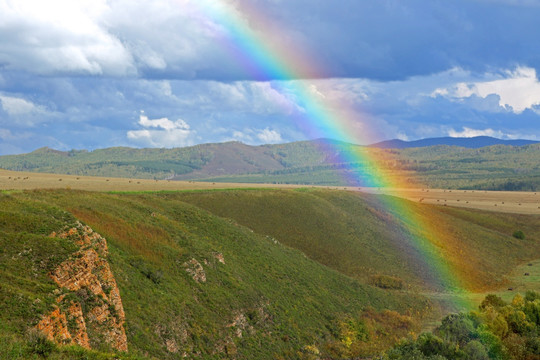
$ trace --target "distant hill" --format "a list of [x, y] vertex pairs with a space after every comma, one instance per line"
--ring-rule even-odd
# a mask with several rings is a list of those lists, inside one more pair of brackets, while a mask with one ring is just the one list
[[272, 145], [251, 146], [236, 141], [232, 142], [198, 145], [190, 147], [167, 149], [150, 148], [140, 149], [124, 147], [116, 147], [96, 150], [91, 152], [83, 150], [60, 151], [44, 147], [27, 154], [0, 156], [0, 167], [8, 170], [58, 173], [84, 175], [168, 179], [182, 180], [252, 173], [263, 173], [307, 166], [315, 166], [339, 162], [339, 149], [346, 149], [356, 145], [321, 139], [312, 141], [304, 141]]
[[[472, 138], [441, 138], [404, 142], [393, 140], [392, 148], [387, 148], [392, 142], [375, 144], [368, 147], [326, 139], [279, 144], [252, 146], [237, 142], [216, 143], [169, 149], [116, 147], [91, 151], [81, 150], [59, 151], [48, 148], [42, 148], [28, 154], [0, 156], [0, 169], [92, 176], [179, 180], [198, 180], [216, 182], [262, 183], [275, 183], [338, 186], [381, 186], [376, 180], [383, 179], [391, 184], [445, 188], [500, 190], [521, 190], [540, 191], [540, 143], [533, 143], [529, 140], [502, 140], [486, 137]], [[501, 144], [477, 147], [495, 142]]]
[[487, 136], [478, 136], [476, 137], [447, 137], [429, 138], [411, 141], [407, 141], [396, 139], [384, 141], [369, 145], [371, 147], [390, 149], [398, 149], [433, 146], [441, 145], [456, 146], [468, 148], [479, 148], [489, 146], [498, 145], [521, 146], [538, 143], [538, 141], [520, 139], [510, 140], [505, 140]]

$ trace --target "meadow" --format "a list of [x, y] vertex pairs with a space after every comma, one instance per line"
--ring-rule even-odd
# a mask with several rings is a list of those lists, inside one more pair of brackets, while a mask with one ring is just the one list
[[350, 186], [339, 186], [265, 183], [249, 183], [190, 181], [157, 180], [128, 178], [85, 176], [12, 171], [0, 169], [0, 190], [65, 189], [113, 192], [168, 191], [182, 191], [232, 189], [240, 188], [263, 189], [287, 189], [316, 188], [334, 190], [357, 191], [374, 194], [385, 194], [399, 197], [413, 201], [445, 206], [461, 207], [508, 213], [525, 214], [540, 214], [540, 192], [528, 191], [453, 190], [449, 189], [415, 188], [374, 188]]
[[[241, 359], [289, 358], [312, 359], [319, 357], [342, 358], [374, 356], [396, 344], [400, 338], [416, 338], [422, 331], [440, 328], [440, 320], [450, 312], [474, 310], [488, 294], [495, 294], [509, 303], [517, 294], [540, 289], [540, 224], [535, 193], [421, 189], [384, 189], [372, 188], [164, 181], [29, 173], [0, 171], [1, 231], [0, 306], [8, 311], [1, 313], [0, 354], [2, 358], [26, 359], [42, 357], [28, 334], [28, 328], [53, 306], [55, 286], [48, 276], [51, 268], [73, 255], [74, 245], [65, 239], [51, 239], [48, 234], [64, 229], [79, 220], [107, 238], [110, 253], [108, 259], [119, 287], [126, 314], [126, 330], [130, 353], [113, 353], [105, 342], [96, 340], [92, 352], [75, 347], [54, 347], [47, 355], [53, 359], [144, 359], [148, 358], [173, 359], [181, 355]], [[462, 289], [447, 288], [434, 277], [418, 252], [406, 243], [411, 236], [426, 242], [428, 236], [456, 277], [462, 281]], [[405, 223], [402, 214], [384, 205], [393, 201], [397, 207], [404, 206], [438, 233], [425, 234], [420, 227]], [[193, 258], [202, 265], [207, 281], [197, 283], [184, 268]]]

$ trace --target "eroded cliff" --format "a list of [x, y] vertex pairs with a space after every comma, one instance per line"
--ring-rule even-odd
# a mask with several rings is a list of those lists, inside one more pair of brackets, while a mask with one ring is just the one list
[[127, 340], [124, 327], [125, 315], [118, 287], [107, 260], [108, 250], [106, 240], [99, 234], [93, 231], [90, 227], [77, 222], [76, 226], [57, 233], [53, 232], [50, 237], [68, 238], [77, 244], [80, 248], [70, 258], [60, 264], [50, 275], [59, 287], [57, 291], [57, 304], [52, 312], [44, 316], [36, 327], [47, 335], [49, 339], [59, 344], [77, 344], [86, 348], [101, 347], [106, 346], [116, 350], [124, 351], [128, 350]]

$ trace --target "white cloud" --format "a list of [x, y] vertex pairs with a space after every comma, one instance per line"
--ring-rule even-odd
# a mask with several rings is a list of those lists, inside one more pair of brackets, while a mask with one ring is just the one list
[[247, 133], [251, 133], [254, 131], [250, 130], [245, 130], [244, 132], [236, 130], [234, 131], [233, 132], [232, 137], [234, 140], [249, 144], [249, 143], [253, 142], [253, 137], [249, 134]]
[[270, 130], [268, 127], [258, 132], [257, 137], [258, 139], [267, 144], [272, 143], [277, 143], [282, 142], [281, 134], [278, 132], [274, 130]]
[[7, 70], [21, 70], [36, 74], [54, 75], [137, 76], [145, 77], [146, 73], [166, 74], [176, 78], [192, 79], [196, 77], [199, 70], [226, 73], [228, 68], [237, 72], [241, 71], [222, 46], [216, 46], [216, 42], [222, 42], [227, 30], [204, 13], [204, 7], [214, 4], [202, 5], [201, 1], [183, 0], [163, 0], [159, 1], [145, 0], [134, 1], [128, 0], [0, 0], [0, 64]]
[[138, 123], [142, 126], [148, 128], [156, 128], [168, 131], [177, 130], [189, 130], [190, 128], [186, 122], [181, 119], [179, 119], [173, 122], [167, 118], [153, 119], [154, 120], [149, 119], [146, 115], [140, 114], [140, 118]]
[[[459, 82], [448, 88], [438, 88], [432, 92], [431, 97], [441, 96], [456, 99], [462, 99], [477, 96], [485, 99], [493, 95], [498, 96], [500, 107], [518, 114], [527, 109], [534, 109], [534, 107], [540, 105], [540, 86], [535, 69], [526, 67], [518, 67], [512, 71], [504, 71], [504, 77], [493, 80], [489, 80], [470, 82]], [[486, 74], [485, 78], [494, 78], [494, 74]]]
[[255, 114], [264, 115], [275, 114], [288, 115], [299, 109], [299, 108], [284, 90], [290, 83], [285, 81], [269, 82], [240, 81], [230, 83], [212, 82], [198, 82], [198, 85], [202, 85], [200, 91], [206, 91], [203, 97], [198, 99], [199, 103], [204, 102], [204, 107], [212, 107], [217, 104], [220, 110], [230, 110], [244, 112], [251, 112]]
[[451, 137], [463, 137], [470, 138], [468, 137], [487, 136], [501, 138], [510, 137], [499, 131], [497, 131], [490, 128], [481, 130], [479, 129], [474, 129], [466, 127], [462, 127], [462, 131], [457, 131], [453, 129], [448, 130], [448, 135]]
[[135, 72], [131, 55], [116, 36], [111, 33], [106, 25], [105, 19], [110, 9], [107, 0], [84, 0], [72, 1], [68, 0], [32, 1], [5, 0], [0, 2], [0, 58], [0, 62], [8, 69], [23, 70], [41, 74], [62, 73], [76, 73], [96, 75], [124, 75]]
[[20, 115], [36, 113], [45, 113], [46, 111], [42, 106], [38, 106], [31, 102], [22, 98], [15, 97], [9, 96], [4, 96], [0, 95], [0, 102], [4, 110], [10, 115]]
[[246, 128], [241, 131], [235, 129], [232, 134], [232, 140], [240, 141], [244, 143], [251, 144], [257, 144], [261, 143], [265, 144], [278, 143], [283, 142], [281, 135], [278, 131], [270, 129], [268, 126], [264, 129], [260, 129]]
[[167, 118], [150, 119], [145, 115], [141, 113], [138, 124], [144, 128], [139, 130], [131, 130], [127, 132], [127, 138], [134, 142], [145, 146], [160, 147], [179, 147], [191, 145], [194, 139], [195, 131], [191, 130], [189, 125], [184, 120], [180, 119], [172, 121]]

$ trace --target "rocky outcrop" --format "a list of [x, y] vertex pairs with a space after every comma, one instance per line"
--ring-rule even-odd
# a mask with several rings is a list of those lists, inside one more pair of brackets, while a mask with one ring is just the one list
[[[66, 316], [59, 308], [55, 308], [51, 313], [43, 317], [41, 321], [37, 324], [36, 328], [41, 331], [46, 335], [48, 339], [55, 342], [59, 344], [69, 344], [73, 343], [73, 339], [67, 327], [67, 321]], [[88, 348], [90, 346], [84, 346]]]
[[220, 262], [221, 264], [225, 264], [225, 259], [222, 253], [216, 252], [213, 253], [214, 258]]
[[[114, 276], [106, 259], [108, 252], [106, 240], [100, 235], [87, 226], [77, 223], [76, 227], [65, 230], [59, 234], [53, 233], [49, 236], [71, 239], [80, 246], [79, 251], [75, 252], [70, 258], [62, 263], [50, 274], [52, 278], [65, 293], [59, 296], [57, 300], [58, 304], [52, 312], [43, 318], [37, 326], [50, 339], [60, 344], [76, 344], [90, 349], [93, 343], [106, 342], [113, 350], [128, 351], [127, 340], [124, 327], [125, 315], [119, 291]], [[98, 334], [94, 339], [87, 333]]]
[[[45, 334], [49, 340], [53, 341], [59, 344], [72, 344], [74, 343], [89, 349], [90, 347], [85, 321], [83, 315], [82, 309], [80, 304], [75, 302], [70, 302], [68, 306], [63, 306], [65, 296], [61, 295], [57, 300], [58, 306], [49, 314], [43, 317], [36, 327], [39, 330]], [[61, 311], [61, 307], [65, 309]], [[68, 328], [72, 325], [70, 329]]]
[[192, 258], [192, 259], [184, 263], [183, 266], [186, 272], [191, 275], [193, 279], [197, 282], [202, 283], [206, 282], [206, 274], [202, 266], [196, 259]]

